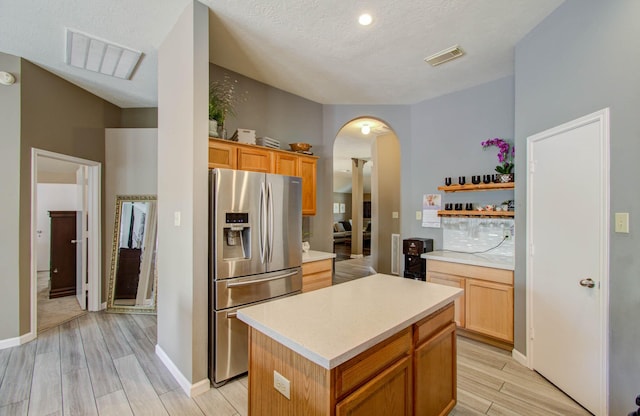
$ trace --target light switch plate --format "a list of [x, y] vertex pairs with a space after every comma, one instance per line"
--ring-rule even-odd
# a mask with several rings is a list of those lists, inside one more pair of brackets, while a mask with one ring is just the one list
[[416, 220], [421, 220], [422, 218], [422, 211], [416, 211]]
[[395, 211], [393, 212], [392, 213], [392, 218], [399, 218], [399, 213]]
[[181, 213], [180, 211], [176, 211], [175, 213], [174, 211], [174, 226], [178, 227], [179, 226], [181, 225]]
[[615, 213], [615, 232], [618, 233], [629, 233], [629, 213]]

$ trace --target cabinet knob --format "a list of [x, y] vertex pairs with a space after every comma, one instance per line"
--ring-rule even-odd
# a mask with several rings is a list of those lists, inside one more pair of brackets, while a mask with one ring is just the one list
[[54, 268], [52, 272], [53, 273], [58, 273], [58, 269], [56, 268]]

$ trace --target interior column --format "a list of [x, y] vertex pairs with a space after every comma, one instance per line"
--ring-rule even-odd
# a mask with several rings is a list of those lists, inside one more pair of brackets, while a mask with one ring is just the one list
[[351, 258], [358, 258], [363, 257], [363, 200], [363, 167], [367, 160], [352, 158], [352, 208], [351, 212], [352, 218], [351, 245]]

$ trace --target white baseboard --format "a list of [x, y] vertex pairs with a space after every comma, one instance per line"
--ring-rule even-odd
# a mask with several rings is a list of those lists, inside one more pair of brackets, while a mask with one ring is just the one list
[[515, 361], [524, 366], [528, 368], [530, 368], [528, 357], [514, 349], [512, 351], [512, 357]]
[[194, 397], [207, 391], [210, 389], [210, 380], [207, 378], [192, 385], [185, 376], [181, 372], [159, 345], [156, 345], [155, 350], [156, 354], [178, 383], [188, 397]]
[[21, 345], [36, 339], [36, 335], [32, 332], [28, 333], [18, 337], [10, 338], [4, 340], [0, 340], [0, 350], [17, 346]]
[[104, 301], [101, 305], [101, 309], [99, 310], [105, 310], [106, 308], [107, 303], [105, 302]]
[[354, 259], [358, 258], [362, 258], [365, 256], [362, 254], [352, 254], [351, 253], [350, 258]]

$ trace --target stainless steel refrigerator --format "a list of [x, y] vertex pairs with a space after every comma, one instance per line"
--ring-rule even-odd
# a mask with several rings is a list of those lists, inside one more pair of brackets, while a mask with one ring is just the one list
[[236, 318], [236, 311], [243, 307], [299, 293], [302, 286], [301, 211], [301, 178], [263, 173], [215, 168], [209, 172], [210, 193], [209, 198], [210, 226], [209, 230], [210, 334], [209, 376], [214, 386], [222, 385], [230, 378], [246, 372], [248, 368], [248, 327]]

